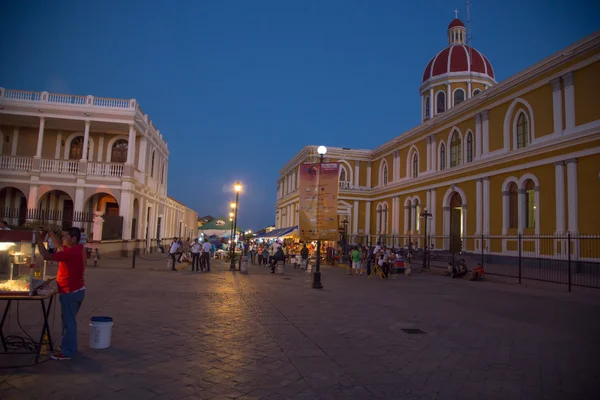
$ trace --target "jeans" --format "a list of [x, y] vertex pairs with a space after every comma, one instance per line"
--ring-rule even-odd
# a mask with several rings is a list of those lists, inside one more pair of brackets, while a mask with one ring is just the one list
[[175, 267], [176, 263], [176, 259], [177, 253], [170, 253], [170, 255], [172, 259], [172, 270], [175, 271], [176, 269]]
[[200, 269], [200, 253], [192, 253], [192, 266], [191, 270], [194, 271], [195, 268], [198, 272]]
[[61, 294], [59, 299], [61, 304], [62, 322], [62, 339], [61, 343], [63, 356], [72, 357], [76, 354], [78, 349], [77, 340], [77, 326], [76, 317], [85, 296], [85, 290], [81, 290], [76, 292]]
[[210, 271], [210, 261], [209, 252], [202, 252], [201, 261], [201, 269], [207, 271], [207, 272]]

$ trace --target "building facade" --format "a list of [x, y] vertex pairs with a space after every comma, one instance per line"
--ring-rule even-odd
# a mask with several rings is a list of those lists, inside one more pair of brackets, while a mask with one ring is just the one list
[[[169, 150], [163, 136], [134, 99], [118, 99], [14, 90], [0, 88], [0, 192], [0, 208], [7, 210], [9, 224], [17, 226], [27, 217], [55, 219], [87, 228], [90, 238], [96, 241], [107, 240], [146, 241], [176, 236], [193, 237], [197, 235], [197, 213], [167, 195]], [[98, 233], [98, 224], [105, 224]]]
[[[595, 33], [503, 82], [496, 83], [491, 62], [478, 51], [466, 46], [464, 25], [456, 18], [448, 28], [448, 45], [426, 65], [420, 90], [422, 124], [371, 151], [329, 147], [325, 160], [341, 162], [338, 214], [340, 219], [346, 219], [348, 232], [353, 238], [370, 237], [373, 244], [379, 238], [413, 235], [418, 245], [423, 245], [425, 230], [434, 237], [427, 245], [440, 249], [450, 248], [452, 238], [459, 237], [460, 248], [467, 251], [516, 252], [515, 244], [510, 240], [488, 241], [491, 236], [529, 235], [533, 236], [592, 235], [600, 233], [600, 213], [597, 204], [600, 193], [600, 109], [594, 99], [600, 88], [600, 32]], [[277, 183], [276, 228], [292, 226], [298, 223], [299, 164], [319, 161], [315, 145], [304, 148], [282, 168]], [[549, 255], [564, 254], [566, 248], [558, 241], [544, 251]], [[539, 253], [539, 241], [533, 240], [526, 246]], [[393, 245], [403, 245], [406, 239], [393, 240]]]

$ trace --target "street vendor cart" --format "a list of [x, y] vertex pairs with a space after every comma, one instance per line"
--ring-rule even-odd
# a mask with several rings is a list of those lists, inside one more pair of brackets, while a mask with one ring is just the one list
[[[0, 304], [4, 305], [0, 326], [0, 355], [35, 355], [35, 363], [39, 362], [40, 356], [45, 350], [46, 345], [52, 352], [53, 349], [48, 317], [57, 291], [52, 287], [54, 279], [49, 279], [46, 275], [46, 264], [37, 251], [31, 231], [17, 231], [1, 230], [0, 235]], [[19, 312], [19, 302], [39, 302], [42, 314], [39, 340], [35, 339], [21, 327]], [[8, 335], [5, 331], [5, 327], [13, 311], [16, 315], [18, 324], [25, 336]], [[39, 320], [35, 315], [26, 315], [28, 321]]]

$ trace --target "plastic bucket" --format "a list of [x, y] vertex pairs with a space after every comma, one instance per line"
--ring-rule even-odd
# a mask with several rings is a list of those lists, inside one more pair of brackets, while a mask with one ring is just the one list
[[91, 348], [96, 349], [101, 349], [108, 348], [110, 345], [112, 332], [113, 320], [111, 317], [99, 316], [91, 317], [90, 322], [90, 337], [89, 344]]

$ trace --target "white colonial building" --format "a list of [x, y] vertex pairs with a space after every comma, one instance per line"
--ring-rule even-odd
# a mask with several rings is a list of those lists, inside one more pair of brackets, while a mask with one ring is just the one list
[[[26, 218], [36, 217], [61, 220], [88, 228], [95, 241], [111, 239], [139, 241], [176, 236], [195, 236], [197, 232], [197, 213], [167, 196], [169, 149], [163, 136], [134, 99], [121, 99], [0, 89], [0, 204], [10, 225], [21, 225]], [[106, 225], [98, 232], [98, 226], [101, 222]]]

